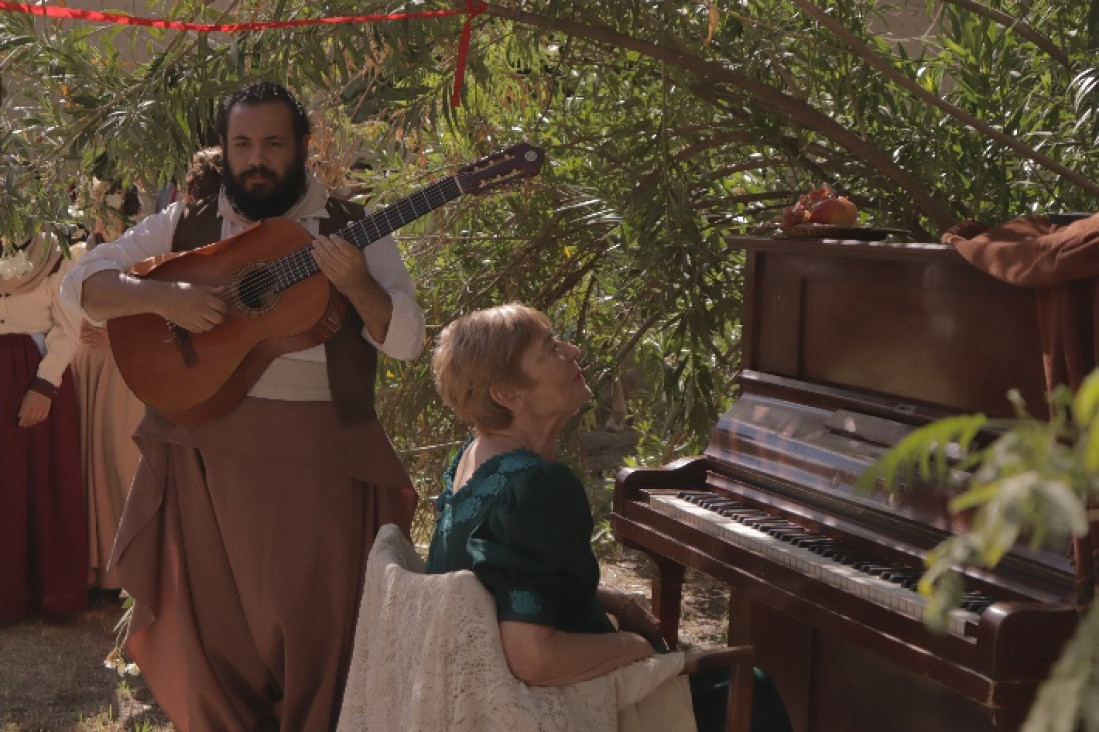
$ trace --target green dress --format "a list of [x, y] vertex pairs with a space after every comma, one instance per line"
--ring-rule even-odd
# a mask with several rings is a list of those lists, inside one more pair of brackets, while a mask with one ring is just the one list
[[[563, 463], [547, 461], [528, 449], [520, 449], [492, 457], [477, 468], [466, 485], [455, 493], [454, 478], [459, 462], [471, 439], [458, 451], [444, 473], [444, 491], [436, 498], [436, 524], [426, 563], [428, 574], [470, 569], [495, 598], [499, 620], [527, 622], [570, 632], [617, 632], [596, 596], [600, 575], [599, 563], [591, 548], [593, 521], [588, 497], [578, 477]], [[719, 669], [690, 677], [694, 709], [699, 731], [723, 730], [728, 687], [728, 669]], [[757, 668], [752, 715], [752, 732], [790, 732], [790, 726], [783, 704], [769, 679]]]
[[426, 565], [428, 574], [470, 569], [496, 599], [498, 619], [533, 623], [571, 632], [615, 632], [595, 593], [600, 579], [600, 567], [590, 545], [593, 523], [587, 495], [576, 475], [563, 463], [547, 461], [531, 451], [521, 449], [495, 456], [479, 466], [467, 484], [455, 494], [453, 480], [464, 446], [444, 473], [444, 491], [436, 498], [437, 517]]

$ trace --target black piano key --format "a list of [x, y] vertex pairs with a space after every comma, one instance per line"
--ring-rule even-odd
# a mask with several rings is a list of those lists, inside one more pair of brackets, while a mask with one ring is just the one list
[[763, 517], [746, 517], [743, 522], [744, 524], [762, 531], [769, 527], [780, 525], [784, 523], [769, 516], [765, 516]]
[[787, 528], [775, 529], [769, 532], [773, 536], [787, 543], [793, 544], [793, 540], [800, 537], [809, 536], [806, 532], [796, 527], [789, 527]]
[[882, 574], [883, 579], [897, 583], [906, 586], [910, 584], [914, 586], [923, 574], [921, 571], [909, 569], [893, 569]]
[[849, 565], [865, 574], [879, 576], [890, 569], [889, 565], [885, 565], [862, 559], [843, 562]]
[[965, 609], [978, 614], [984, 610], [995, 601], [993, 599], [981, 593], [975, 592], [969, 592], [964, 594], [960, 605]]
[[811, 534], [807, 534], [803, 537], [797, 537], [791, 540], [791, 544], [798, 547], [807, 548], [828, 543], [829, 540], [819, 535]]
[[865, 555], [852, 549], [850, 546], [842, 545], [835, 548], [833, 555], [834, 560], [846, 565], [852, 565], [856, 562], [865, 559]]

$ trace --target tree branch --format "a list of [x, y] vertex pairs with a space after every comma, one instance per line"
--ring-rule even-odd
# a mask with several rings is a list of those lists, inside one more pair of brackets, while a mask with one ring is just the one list
[[1034, 44], [1038, 48], [1043, 51], [1059, 64], [1071, 71], [1072, 64], [1067, 54], [1048, 37], [1038, 32], [1031, 26], [1021, 20], [987, 5], [969, 0], [941, 0], [954, 4], [980, 16], [990, 19]]
[[1019, 154], [1058, 174], [1094, 195], [1099, 195], [1099, 185], [1008, 135], [1003, 133], [937, 96], [902, 74], [873, 51], [839, 21], [809, 0], [792, 0], [796, 5], [829, 29], [852, 49], [856, 55], [895, 83], [969, 127], [1000, 143]]
[[490, 15], [549, 31], [555, 31], [616, 47], [628, 49], [677, 67], [702, 80], [718, 81], [741, 90], [757, 101], [761, 108], [828, 137], [838, 145], [867, 161], [888, 180], [910, 196], [916, 205], [938, 228], [945, 229], [957, 222], [958, 214], [953, 207], [933, 193], [915, 176], [894, 163], [890, 156], [818, 110], [800, 100], [749, 77], [726, 68], [720, 64], [624, 35], [606, 27], [588, 25], [566, 19], [550, 18], [516, 8], [506, 8], [496, 5], [488, 5], [485, 12]]

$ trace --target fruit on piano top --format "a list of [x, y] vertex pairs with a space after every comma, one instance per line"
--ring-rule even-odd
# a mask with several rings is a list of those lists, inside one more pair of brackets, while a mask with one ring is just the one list
[[783, 211], [781, 226], [787, 229], [805, 223], [827, 224], [838, 226], [854, 226], [858, 219], [858, 209], [850, 200], [831, 191], [825, 186], [800, 196], [795, 205], [786, 207]]
[[858, 211], [856, 206], [846, 198], [841, 196], [826, 198], [819, 202], [813, 209], [809, 219], [811, 223], [829, 224], [846, 227], [855, 225], [858, 220]]

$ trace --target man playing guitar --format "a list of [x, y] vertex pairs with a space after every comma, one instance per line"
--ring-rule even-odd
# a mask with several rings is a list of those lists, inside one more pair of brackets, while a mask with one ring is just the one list
[[195, 423], [150, 409], [134, 434], [143, 454], [112, 553], [121, 584], [136, 600], [126, 645], [165, 712], [179, 730], [331, 729], [341, 697], [367, 553], [379, 526], [394, 522], [408, 533], [418, 498], [373, 409], [376, 349], [395, 359], [412, 359], [420, 353], [426, 330], [411, 278], [390, 235], [361, 250], [332, 233], [362, 213], [361, 207], [335, 198], [305, 169], [311, 122], [291, 92], [269, 81], [244, 86], [222, 104], [217, 124], [224, 157], [224, 184], [218, 196], [186, 206], [181, 201], [140, 223], [114, 242], [96, 248], [77, 263], [63, 285], [64, 302], [95, 323], [151, 313], [186, 346], [187, 338], [226, 332], [231, 303], [220, 286], [133, 276], [129, 267], [150, 257], [191, 250], [238, 235], [258, 222], [278, 217], [295, 221], [312, 235], [311, 257], [337, 294], [334, 298], [345, 312], [334, 335], [263, 362], [239, 403], [211, 419]]

